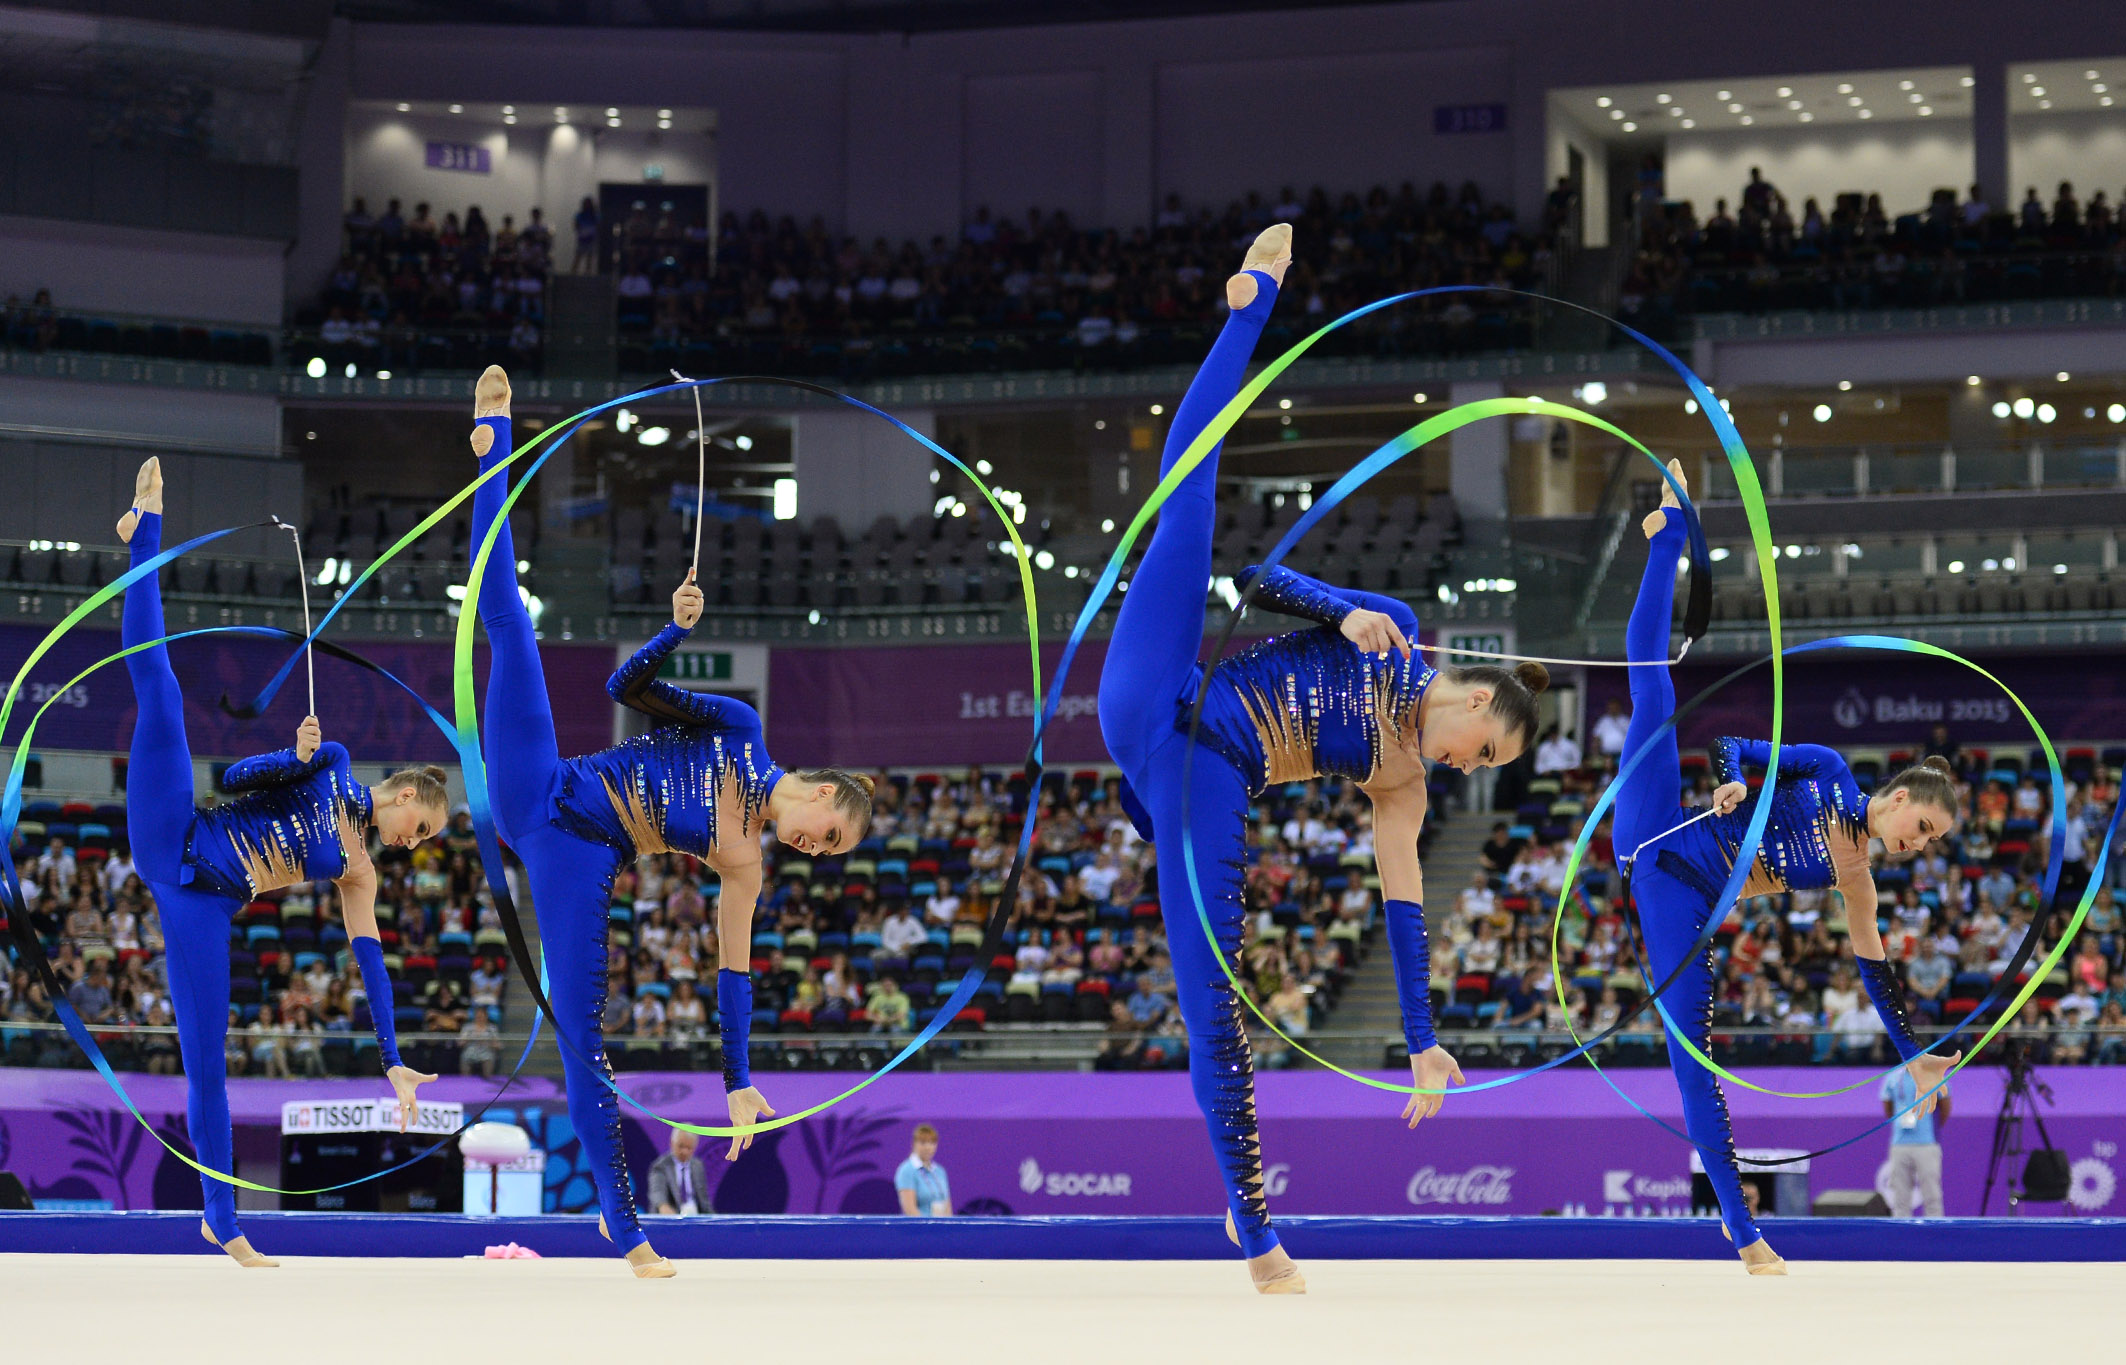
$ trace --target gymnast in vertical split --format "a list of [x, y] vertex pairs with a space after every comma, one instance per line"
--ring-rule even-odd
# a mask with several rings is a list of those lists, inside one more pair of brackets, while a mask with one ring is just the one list
[[[222, 785], [239, 797], [208, 811], [195, 809], [193, 763], [185, 730], [182, 695], [165, 646], [158, 644], [125, 656], [138, 706], [127, 775], [127, 829], [137, 868], [153, 894], [164, 928], [169, 989], [187, 1083], [189, 1132], [199, 1163], [213, 1172], [234, 1172], [224, 1050], [230, 1002], [229, 928], [239, 908], [263, 892], [308, 881], [331, 880], [338, 886], [352, 956], [361, 972], [386, 1075], [397, 1095], [402, 1131], [415, 1115], [416, 1086], [436, 1078], [403, 1066], [396, 1046], [392, 991], [375, 918], [376, 875], [365, 845], [372, 827], [383, 844], [410, 848], [444, 827], [447, 795], [442, 768], [418, 767], [395, 772], [374, 788], [354, 781], [344, 746], [323, 741], [316, 716], [304, 719], [293, 748], [242, 760], [227, 769]], [[133, 506], [117, 525], [135, 567], [160, 553], [164, 479], [152, 457], [139, 469]], [[278, 1265], [254, 1250], [237, 1225], [233, 1185], [203, 1173], [203, 1235], [248, 1268]], [[126, 587], [121, 636], [129, 647], [166, 635], [157, 575], [148, 573]]]
[[[1709, 952], [1682, 966], [1707, 928], [1759, 800], [1775, 803], [1741, 897], [1834, 887], [1846, 901], [1851, 941], [1868, 995], [1931, 1111], [1936, 1100], [1928, 1093], [1960, 1056], [1925, 1056], [1908, 1023], [1879, 932], [1869, 841], [1880, 839], [1888, 856], [1912, 855], [1952, 830], [1958, 803], [1949, 765], [1937, 757], [1899, 774], [1871, 797], [1863, 795], [1843, 758], [1832, 749], [1806, 744], [1782, 745], [1775, 787], [1749, 792], [1745, 769], [1768, 765], [1770, 744], [1723, 737], [1713, 745], [1719, 785], [1710, 812], [1695, 819], [1682, 811], [1674, 690], [1667, 670], [1677, 563], [1686, 550], [1686, 525], [1672, 487], [1642, 525], [1650, 543], [1648, 563], [1626, 633], [1632, 712], [1622, 760], [1653, 744], [1656, 749], [1625, 777], [1615, 803], [1613, 841], [1629, 880], [1646, 944], [1648, 974], [1656, 985], [1684, 967], [1660, 998], [1668, 1014], [1702, 1053], [1709, 1051], [1717, 969]], [[1752, 1275], [1784, 1275], [1785, 1265], [1756, 1229], [1741, 1192], [1729, 1114], [1715, 1076], [1670, 1035], [1668, 1050], [1683, 1102], [1686, 1126], [1718, 1198], [1724, 1231]], [[1668, 468], [1682, 485], [1682, 465], [1672, 460]]]
[[[1199, 662], [1211, 561], [1219, 449], [1214, 448], [1167, 499], [1120, 608], [1100, 683], [1099, 712], [1104, 739], [1125, 777], [1125, 807], [1158, 856], [1162, 908], [1190, 1050], [1191, 1081], [1226, 1188], [1229, 1236], [1242, 1248], [1259, 1293], [1304, 1293], [1304, 1278], [1279, 1244], [1266, 1208], [1244, 1007], [1211, 948], [1189, 892], [1182, 848], [1191, 850], [1220, 954], [1236, 963], [1241, 954], [1245, 833], [1250, 801], [1272, 784], [1332, 775], [1354, 780], [1373, 802], [1376, 851], [1415, 1084], [1432, 1092], [1463, 1078], [1432, 1033], [1418, 838], [1426, 812], [1426, 762], [1469, 770], [1511, 762], [1534, 741], [1542, 666], [1432, 670], [1415, 655], [1417, 618], [1401, 601], [1321, 584], [1280, 566], [1261, 579], [1253, 605], [1319, 623], [1315, 628], [1280, 636], [1220, 662], [1206, 684]], [[1290, 261], [1291, 228], [1279, 223], [1260, 234], [1226, 288], [1231, 315], [1179, 407], [1164, 449], [1162, 477], [1236, 392]], [[1418, 1094], [1403, 1111], [1412, 1126], [1439, 1109], [1442, 1096]], [[1207, 686], [1193, 761], [1187, 736], [1193, 704]], [[1188, 823], [1182, 819], [1186, 762]]]
[[[667, 1278], [677, 1272], [648, 1245], [633, 1199], [601, 1029], [607, 986], [608, 900], [614, 877], [638, 855], [678, 850], [700, 859], [719, 875], [717, 997], [728, 1111], [734, 1127], [776, 1114], [750, 1080], [747, 1052], [753, 1002], [749, 970], [752, 919], [762, 884], [764, 832], [807, 856], [844, 854], [863, 838], [871, 817], [871, 779], [833, 769], [785, 771], [769, 757], [758, 712], [740, 700], [689, 691], [656, 680], [660, 666], [697, 622], [705, 601], [692, 572], [673, 596], [674, 620], [612, 675], [607, 690], [612, 700], [650, 715], [660, 728], [597, 754], [561, 759], [532, 622], [520, 595], [511, 529], [504, 519], [476, 603], [492, 649], [483, 733], [495, 821], [527, 868], [562, 1049], [569, 1110], [598, 1191], [602, 1231], [622, 1249], [638, 1278]], [[490, 366], [476, 385], [472, 447], [484, 473], [511, 455], [510, 387], [502, 369]], [[506, 476], [496, 475], [475, 492], [473, 545], [483, 544], [507, 497]], [[733, 1138], [726, 1159], [735, 1160], [752, 1138]]]

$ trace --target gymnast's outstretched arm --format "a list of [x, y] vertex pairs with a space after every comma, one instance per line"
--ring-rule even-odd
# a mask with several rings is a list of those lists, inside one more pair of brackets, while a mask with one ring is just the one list
[[1235, 581], [1242, 590], [1262, 579], [1250, 604], [1335, 627], [1367, 651], [1381, 654], [1393, 649], [1406, 655], [1419, 630], [1414, 612], [1400, 600], [1358, 590], [1332, 587], [1280, 564], [1265, 572], [1261, 566], [1249, 566]]
[[738, 699], [691, 691], [657, 679], [664, 660], [687, 638], [701, 614], [704, 598], [690, 569], [687, 579], [673, 595], [674, 619], [609, 677], [607, 694], [616, 702], [661, 720], [707, 729], [760, 728], [760, 719], [755, 709]]
[[[1428, 800], [1427, 788], [1420, 780], [1372, 795], [1374, 799], [1375, 860], [1380, 876], [1396, 982], [1414, 1083], [1420, 1090], [1441, 1091], [1449, 1079], [1460, 1085], [1464, 1080], [1455, 1059], [1436, 1041], [1431, 1013], [1429, 945], [1423, 915], [1422, 871], [1417, 849]], [[1414, 1094], [1402, 1114], [1412, 1126], [1441, 1109], [1442, 1094]]]

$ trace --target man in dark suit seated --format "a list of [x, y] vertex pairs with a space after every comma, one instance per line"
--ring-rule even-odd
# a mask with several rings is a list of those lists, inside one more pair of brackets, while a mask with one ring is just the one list
[[649, 1171], [648, 1188], [648, 1210], [654, 1214], [690, 1216], [712, 1214], [705, 1168], [696, 1155], [698, 1140], [691, 1132], [675, 1129], [671, 1133], [670, 1150], [653, 1163]]

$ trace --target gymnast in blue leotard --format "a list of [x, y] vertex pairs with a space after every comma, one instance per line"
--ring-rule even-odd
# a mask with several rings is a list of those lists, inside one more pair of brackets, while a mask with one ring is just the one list
[[[1913, 854], [1952, 829], [1958, 804], [1947, 765], [1938, 759], [1900, 774], [1871, 797], [1863, 794], [1839, 753], [1807, 743], [1781, 746], [1776, 784], [1751, 794], [1745, 769], [1769, 763], [1769, 743], [1723, 737], [1713, 745], [1719, 785], [1711, 813], [1696, 819], [1682, 811], [1678, 748], [1674, 727], [1664, 728], [1676, 711], [1673, 687], [1665, 666], [1629, 668], [1633, 710], [1624, 749], [1626, 761], [1650, 744], [1656, 749], [1624, 778], [1615, 803], [1613, 838], [1619, 860], [1629, 864], [1631, 889], [1647, 947], [1646, 973], [1658, 984], [1683, 968], [1661, 997], [1666, 1011], [1702, 1054], [1709, 1049], [1717, 968], [1709, 952], [1684, 965], [1706, 928], [1740, 850], [1757, 801], [1774, 803], [1742, 897], [1835, 887], [1846, 901], [1851, 941], [1866, 989], [1897, 1050], [1925, 1095], [1958, 1057], [1923, 1056], [1905, 1016], [1879, 934], [1869, 840], [1880, 839], [1888, 856]], [[1725, 1230], [1751, 1274], [1785, 1274], [1784, 1263], [1762, 1238], [1743, 1202], [1729, 1117], [1717, 1079], [1671, 1036], [1668, 1045], [1691, 1137], [1717, 1196]], [[1644, 520], [1650, 556], [1627, 631], [1627, 658], [1640, 665], [1668, 661], [1676, 566], [1687, 544], [1682, 515], [1658, 509]], [[1667, 490], [1662, 508], [1680, 508], [1675, 492]], [[1669, 468], [1681, 484], [1682, 464], [1672, 461]]]
[[[409, 848], [441, 830], [447, 815], [444, 773], [433, 767], [397, 771], [373, 789], [354, 780], [344, 747], [323, 742], [316, 717], [305, 718], [292, 749], [246, 759], [227, 768], [222, 784], [238, 798], [208, 811], [195, 809], [193, 763], [184, 726], [184, 701], [165, 646], [159, 644], [125, 656], [138, 707], [127, 773], [127, 831], [136, 866], [153, 893], [164, 931], [169, 989], [188, 1090], [187, 1127], [199, 1162], [212, 1171], [233, 1173], [232, 1133], [226, 1087], [225, 1043], [230, 1001], [229, 928], [239, 908], [260, 893], [308, 881], [331, 880], [338, 886], [351, 954], [361, 971], [386, 1075], [398, 1096], [402, 1129], [414, 1115], [416, 1086], [435, 1078], [403, 1066], [396, 1047], [392, 991], [374, 914], [376, 876], [365, 847], [371, 827], [385, 844]], [[118, 524], [135, 567], [160, 551], [164, 481], [153, 457], [139, 470], [133, 507]], [[203, 1235], [248, 1268], [278, 1264], [255, 1251], [236, 1223], [233, 1185], [203, 1174]], [[128, 647], [163, 638], [166, 631], [156, 574], [146, 574], [125, 588], [121, 636]]]
[[[657, 680], [658, 669], [699, 619], [704, 599], [692, 572], [673, 596], [674, 620], [611, 676], [611, 700], [649, 714], [661, 727], [611, 749], [575, 759], [561, 759], [532, 622], [519, 593], [511, 531], [505, 519], [499, 528], [476, 605], [493, 653], [483, 726], [495, 823], [526, 865], [560, 1033], [570, 1115], [597, 1188], [603, 1231], [624, 1251], [638, 1278], [663, 1278], [676, 1273], [650, 1246], [638, 1222], [601, 1033], [607, 986], [608, 900], [614, 877], [635, 856], [676, 850], [699, 858], [719, 875], [717, 998], [727, 1104], [734, 1127], [775, 1113], [751, 1082], [748, 1064], [751, 924], [762, 882], [762, 834], [771, 825], [778, 840], [808, 856], [845, 853], [863, 838], [871, 813], [871, 779], [833, 769], [785, 771], [769, 757], [758, 712], [740, 700], [695, 693]], [[477, 383], [472, 445], [485, 473], [511, 454], [510, 388], [502, 369], [490, 366]], [[473, 544], [481, 545], [501, 514], [507, 478], [497, 474], [475, 492]], [[727, 1155], [734, 1161], [752, 1138], [733, 1139]]]
[[[1317, 622], [1316, 628], [1271, 639], [1219, 663], [1207, 682], [1199, 661], [1211, 560], [1218, 453], [1215, 448], [1168, 497], [1119, 611], [1100, 684], [1099, 713], [1104, 740], [1125, 776], [1124, 803], [1140, 832], [1156, 844], [1163, 916], [1190, 1047], [1191, 1081], [1228, 1194], [1228, 1233], [1240, 1245], [1261, 1293], [1304, 1292], [1304, 1279], [1279, 1245], [1266, 1209], [1244, 1008], [1217, 961], [1196, 910], [1182, 860], [1187, 841], [1220, 953], [1230, 963], [1241, 955], [1244, 834], [1250, 802], [1269, 785], [1330, 774], [1353, 780], [1373, 802], [1375, 841], [1414, 1080], [1434, 1092], [1461, 1074], [1432, 1035], [1418, 837], [1426, 811], [1425, 763], [1445, 763], [1466, 771], [1513, 761], [1534, 739], [1537, 693], [1548, 681], [1540, 666], [1432, 670], [1415, 656], [1418, 622], [1405, 603], [1321, 584], [1280, 566], [1260, 582], [1253, 604]], [[1289, 261], [1290, 227], [1279, 223], [1261, 234], [1226, 289], [1231, 315], [1176, 413], [1164, 452], [1161, 477], [1236, 393]], [[1438, 1094], [1414, 1096], [1403, 1113], [1413, 1126], [1441, 1105]], [[1200, 691], [1203, 707], [1196, 751], [1190, 756], [1186, 731]]]

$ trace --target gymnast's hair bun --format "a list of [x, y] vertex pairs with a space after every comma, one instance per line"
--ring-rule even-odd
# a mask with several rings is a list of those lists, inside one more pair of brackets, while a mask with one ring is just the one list
[[866, 796], [869, 797], [875, 794], [876, 780], [868, 774], [856, 773], [850, 775], [853, 781], [861, 786]]
[[1533, 694], [1540, 694], [1547, 690], [1549, 683], [1549, 674], [1544, 665], [1534, 662], [1521, 662], [1514, 668], [1514, 676]]
[[1953, 766], [1943, 755], [1930, 755], [1920, 764], [1922, 768], [1937, 772], [1944, 776], [1953, 778], [1956, 774]]

